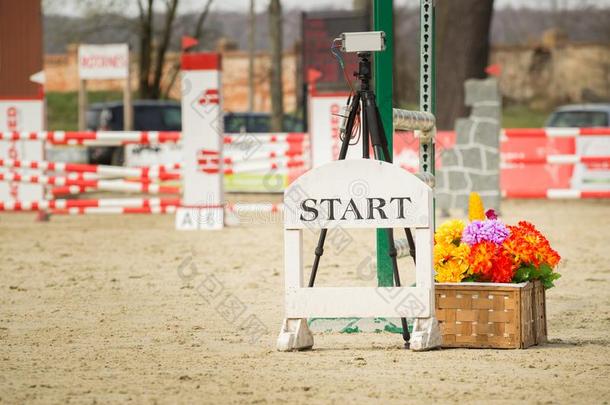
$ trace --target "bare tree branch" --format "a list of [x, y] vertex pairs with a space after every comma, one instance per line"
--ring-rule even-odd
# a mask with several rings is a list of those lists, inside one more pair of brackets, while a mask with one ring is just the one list
[[145, 98], [150, 97], [150, 88], [149, 81], [152, 56], [152, 44], [153, 22], [153, 12], [154, 0], [148, 0], [147, 10], [142, 7], [140, 9], [141, 13], [140, 18], [141, 22], [140, 27], [140, 47], [139, 70], [139, 89], [140, 97]]
[[195, 29], [192, 36], [197, 39], [200, 40], [203, 33], [203, 25], [207, 18], [212, 4], [214, 0], [208, 0], [203, 10], [200, 14], [197, 20], [196, 24]]
[[270, 85], [271, 101], [271, 131], [282, 131], [283, 123], [283, 117], [282, 60], [282, 38], [283, 34], [282, 23], [282, 9], [280, 0], [271, 0], [268, 7], [269, 19], [269, 29], [271, 53]]
[[175, 18], [178, 0], [169, 0], [165, 2], [167, 6], [165, 22], [162, 33], [162, 39], [157, 51], [155, 64], [153, 72], [154, 76], [151, 95], [155, 98], [160, 97], [160, 86], [163, 70], [165, 57], [171, 38], [173, 30], [172, 31], [173, 22]]
[[[192, 35], [195, 39], [200, 40], [204, 32], [203, 30], [204, 24], [209, 14], [211, 6], [215, 0], [208, 0], [202, 11], [199, 15]], [[170, 79], [166, 88], [163, 94], [163, 98], [168, 98], [170, 92], [174, 85], [180, 70], [180, 61], [179, 59], [172, 65], [171, 75]], [[184, 51], [188, 52], [189, 50]]]
[[139, 11], [139, 18], [142, 23], [144, 20], [144, 8], [142, 3], [141, 0], [137, 0], [138, 7]]

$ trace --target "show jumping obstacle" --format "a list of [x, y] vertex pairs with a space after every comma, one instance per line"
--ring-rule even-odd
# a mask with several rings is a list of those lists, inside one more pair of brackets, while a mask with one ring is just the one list
[[[13, 170], [9, 172], [0, 172], [0, 181], [40, 184], [56, 187], [47, 190], [53, 198], [95, 191], [113, 191], [154, 194], [180, 194], [180, 187], [153, 183], [181, 179], [183, 164], [155, 165], [147, 167], [126, 167], [43, 161], [26, 161], [11, 159], [0, 159], [0, 167]], [[221, 163], [217, 152], [198, 158], [200, 170], [210, 174], [219, 174], [221, 165], [224, 175], [253, 172], [265, 172], [286, 168], [309, 168], [310, 162], [308, 154], [310, 147], [308, 137], [304, 134], [250, 135], [263, 145], [274, 145], [274, 150], [253, 152], [245, 161], [239, 150], [225, 149]], [[44, 141], [54, 145], [124, 145], [132, 143], [142, 144], [176, 142], [181, 141], [181, 134], [176, 132], [134, 131], [98, 132], [43, 131], [39, 132], [0, 132], [0, 141]], [[545, 128], [541, 129], [506, 129], [502, 131], [503, 139], [522, 139], [596, 137], [610, 136], [610, 128]], [[566, 165], [583, 164], [610, 167], [610, 156], [586, 156], [559, 154], [540, 157], [521, 157], [504, 153], [502, 157], [502, 167], [535, 164]], [[610, 198], [610, 190], [549, 189], [526, 192], [503, 190], [502, 195], [507, 198], [589, 199]], [[420, 137], [428, 137], [434, 122], [432, 114], [394, 109], [394, 125], [397, 130], [413, 129], [421, 132]], [[177, 205], [170, 209], [162, 209], [107, 207], [70, 208], [70, 213], [86, 214], [157, 213], [174, 213]], [[276, 212], [282, 209], [280, 204], [268, 211], [266, 205], [248, 204], [242, 206], [238, 213], [255, 212]], [[22, 204], [4, 203], [2, 210], [13, 210], [8, 207], [36, 207], [31, 210], [45, 209], [43, 201], [23, 201]], [[244, 135], [224, 135], [222, 144], [235, 146], [243, 142]], [[400, 257], [409, 255], [405, 240], [396, 241]], [[31, 170], [64, 174], [60, 176], [24, 174], [19, 170]], [[50, 213], [64, 213], [56, 210]], [[117, 176], [125, 179], [116, 180]], [[228, 211], [235, 211], [227, 206]]]
[[610, 128], [542, 128], [540, 129], [503, 129], [501, 137], [501, 192], [503, 197], [508, 198], [586, 199], [610, 198]]
[[[222, 118], [220, 86], [220, 54], [185, 54], [181, 60], [183, 89], [182, 106], [182, 132], [168, 131], [25, 131], [12, 130], [0, 132], [0, 142], [11, 145], [0, 160], [0, 199], [4, 200], [0, 207], [1, 211], [44, 211], [69, 214], [176, 213], [176, 228], [181, 229], [217, 229], [223, 226], [223, 211], [242, 213], [253, 212], [278, 212], [282, 205], [225, 204], [222, 186], [223, 176], [276, 173], [280, 174], [306, 171], [310, 166], [310, 147], [308, 134], [222, 134]], [[181, 143], [182, 158], [175, 164], [140, 167], [123, 167], [46, 161], [43, 154], [47, 146], [111, 146], [176, 144]], [[81, 197], [82, 193], [100, 191], [157, 194], [164, 198], [135, 200], [128, 198], [61, 200], [61, 196]], [[181, 181], [182, 188], [168, 182]], [[168, 199], [164, 197], [178, 194], [180, 198]]]
[[[158, 214], [175, 213], [178, 206], [190, 207], [179, 200], [174, 199], [159, 207], [133, 206], [133, 199], [71, 200], [55, 199], [65, 195], [75, 195], [97, 191], [108, 191], [168, 195], [182, 194], [179, 186], [165, 185], [159, 182], [182, 180], [183, 163], [179, 163], [141, 167], [129, 167], [42, 161], [32, 161], [0, 158], [0, 175], [0, 181], [14, 183], [26, 183], [52, 187], [46, 189], [49, 200], [20, 201], [10, 200], [0, 206], [0, 211], [28, 211], [47, 210], [52, 214]], [[219, 176], [246, 173], [257, 173], [278, 172], [295, 168], [308, 169], [309, 140], [305, 134], [256, 134], [223, 135], [224, 152], [221, 163], [217, 153], [199, 155], [198, 167], [202, 172]], [[177, 142], [181, 140], [181, 134], [177, 132], [118, 131], [114, 132], [75, 132], [53, 131], [49, 132], [20, 132], [0, 133], [0, 140], [15, 142], [41, 141], [51, 145], [89, 145], [93, 142], [102, 146]], [[280, 212], [282, 205], [256, 204], [224, 205], [227, 211], [242, 214], [254, 212]], [[245, 156], [241, 149], [248, 140], [255, 142], [258, 147], [255, 152]], [[217, 208], [223, 205], [204, 206], [199, 204], [200, 209]], [[111, 206], [105, 206], [109, 200]], [[124, 200], [125, 207], [120, 206]]]

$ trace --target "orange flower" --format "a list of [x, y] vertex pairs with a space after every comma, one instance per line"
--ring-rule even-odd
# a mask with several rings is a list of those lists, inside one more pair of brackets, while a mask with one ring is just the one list
[[515, 267], [519, 267], [522, 265], [532, 265], [537, 267], [545, 263], [554, 268], [560, 260], [559, 254], [551, 248], [547, 239], [530, 223], [526, 221], [520, 221], [517, 226], [509, 226], [510, 236], [504, 241], [503, 246], [513, 262]]
[[511, 282], [516, 268], [510, 258], [506, 253], [503, 247], [489, 241], [483, 241], [472, 246], [469, 257], [470, 269], [478, 281], [504, 282]]
[[493, 265], [493, 270], [491, 278], [491, 282], [506, 283], [511, 282], [515, 273], [515, 268], [512, 262], [508, 256], [499, 248], [500, 252], [494, 256]]

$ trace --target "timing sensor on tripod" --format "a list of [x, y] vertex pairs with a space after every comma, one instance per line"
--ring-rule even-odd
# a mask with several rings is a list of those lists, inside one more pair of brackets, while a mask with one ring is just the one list
[[342, 33], [340, 37], [335, 40], [341, 43], [341, 52], [373, 52], [384, 51], [386, 48], [386, 36], [384, 31], [368, 31], [366, 32], [350, 32]]

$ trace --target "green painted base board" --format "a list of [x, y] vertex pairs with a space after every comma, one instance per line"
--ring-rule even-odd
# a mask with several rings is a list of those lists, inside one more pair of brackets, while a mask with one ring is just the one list
[[[388, 318], [312, 318], [308, 320], [308, 325], [313, 332], [327, 332], [350, 333], [378, 333], [385, 332], [402, 334], [402, 329], [400, 319]], [[408, 320], [409, 331], [412, 332], [412, 321]]]

